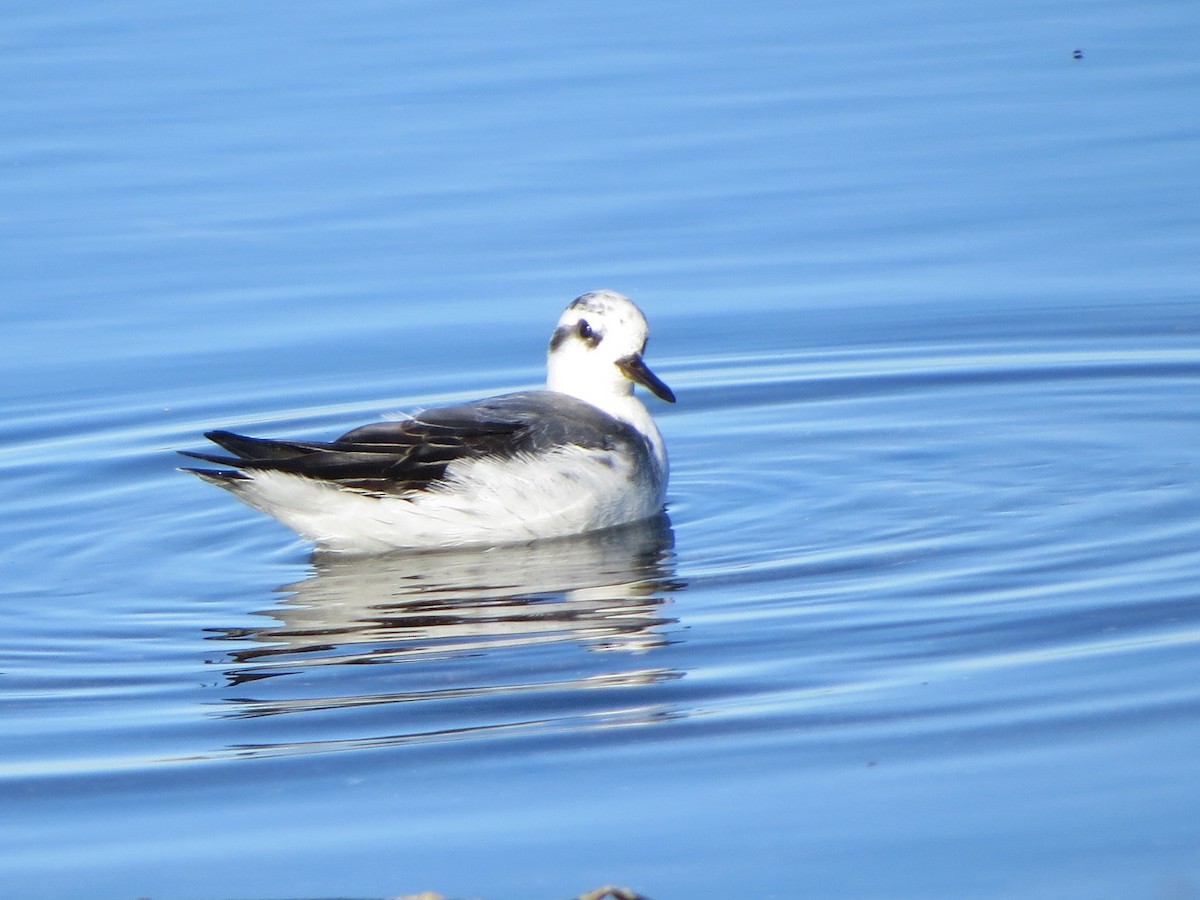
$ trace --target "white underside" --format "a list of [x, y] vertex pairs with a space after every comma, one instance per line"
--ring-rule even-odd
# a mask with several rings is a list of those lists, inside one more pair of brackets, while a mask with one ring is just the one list
[[519, 542], [577, 534], [649, 518], [662, 510], [666, 479], [665, 470], [649, 478], [649, 483], [635, 481], [636, 468], [620, 454], [569, 446], [535, 457], [459, 462], [448, 471], [446, 480], [429, 490], [401, 495], [375, 495], [296, 475], [265, 470], [247, 470], [248, 478], [227, 485], [243, 502], [274, 517], [306, 537], [331, 550], [368, 553], [399, 549], [422, 549]]

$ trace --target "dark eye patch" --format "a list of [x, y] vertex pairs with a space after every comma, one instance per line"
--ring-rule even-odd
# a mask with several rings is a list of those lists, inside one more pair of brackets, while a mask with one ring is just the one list
[[592, 347], [598, 346], [602, 336], [595, 332], [588, 322], [584, 319], [580, 319], [577, 325], [577, 332], [580, 338]]

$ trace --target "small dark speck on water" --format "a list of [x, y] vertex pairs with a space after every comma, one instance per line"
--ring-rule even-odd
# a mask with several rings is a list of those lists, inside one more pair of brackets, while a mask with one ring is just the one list
[[1083, 58], [1083, 53], [1082, 49], [1075, 49], [1072, 55], [1074, 60], [1079, 60]]

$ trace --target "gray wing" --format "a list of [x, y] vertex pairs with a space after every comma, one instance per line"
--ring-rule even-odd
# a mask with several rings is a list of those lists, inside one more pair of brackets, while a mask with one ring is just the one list
[[526, 391], [476, 402], [432, 409], [405, 420], [370, 424], [354, 429], [332, 442], [293, 441], [252, 438], [225, 431], [211, 431], [205, 435], [234, 456], [189, 452], [183, 454], [232, 469], [221, 473], [191, 469], [208, 478], [238, 479], [242, 470], [270, 470], [288, 472], [373, 492], [400, 493], [422, 490], [445, 478], [447, 469], [456, 462], [487, 456], [503, 458], [536, 453], [566, 444], [592, 449], [644, 448], [645, 442], [632, 428], [590, 405], [566, 395], [547, 391]]

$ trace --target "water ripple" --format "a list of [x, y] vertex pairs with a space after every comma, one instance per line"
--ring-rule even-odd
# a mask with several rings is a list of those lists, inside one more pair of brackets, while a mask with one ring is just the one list
[[[232, 644], [221, 664], [227, 686], [218, 715], [246, 720], [319, 717], [308, 727], [276, 729], [277, 739], [228, 745], [228, 753], [274, 755], [590, 729], [598, 724], [650, 725], [692, 720], [687, 733], [704, 734], [730, 720], [755, 730], [854, 720], [874, 732], [899, 719], [927, 719], [933, 729], [984, 734], [1022, 722], [1030, 728], [1076, 697], [1069, 679], [1053, 690], [1029, 673], [1045, 667], [1090, 667], [1195, 644], [1190, 580], [1198, 569], [1200, 528], [1190, 513], [1196, 464], [1182, 439], [1189, 423], [1171, 401], [1200, 385], [1200, 354], [1195, 349], [1126, 345], [1048, 349], [977, 344], [684, 360], [681, 365], [682, 404], [663, 419], [675, 465], [670, 501], [678, 546], [665, 528], [478, 554], [403, 555], [371, 561], [318, 560], [311, 578], [279, 588], [285, 599], [262, 611], [263, 625], [217, 630], [213, 639]], [[904, 696], [913, 686], [1005, 677], [1012, 686], [987, 698]], [[1162, 700], [1125, 691], [1111, 697], [1112, 715], [1141, 701], [1166, 712], [1190, 707], [1191, 699]], [[399, 732], [369, 710], [405, 708], [411, 726]], [[664, 598], [683, 588], [668, 615]]]

